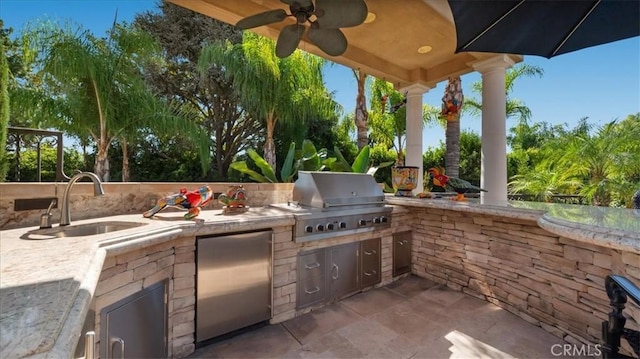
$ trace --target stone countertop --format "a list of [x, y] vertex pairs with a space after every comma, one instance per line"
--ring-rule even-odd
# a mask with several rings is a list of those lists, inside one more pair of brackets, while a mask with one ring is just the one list
[[518, 201], [512, 201], [504, 205], [495, 205], [481, 204], [476, 200], [471, 199], [466, 202], [459, 202], [451, 201], [447, 198], [431, 199], [408, 198], [387, 196], [387, 201], [391, 204], [396, 205], [413, 206], [501, 216], [509, 218], [532, 220], [537, 222], [539, 226], [552, 233], [579, 241], [608, 246], [612, 248], [640, 253], [640, 210], [605, 207]]
[[34, 227], [0, 231], [0, 352], [2, 358], [43, 357], [69, 357], [73, 354], [77, 340], [99, 278], [103, 263], [107, 253], [123, 253], [177, 238], [294, 225], [294, 220], [291, 214], [267, 207], [253, 208], [242, 214], [223, 215], [221, 210], [205, 210], [193, 221], [183, 220], [183, 212], [161, 212], [152, 219], [143, 218], [140, 214], [115, 216], [89, 220], [74, 221], [70, 227], [89, 223], [110, 221], [146, 223], [145, 225], [115, 232], [84, 237], [67, 237], [39, 240], [23, 239], [33, 237], [38, 228]]

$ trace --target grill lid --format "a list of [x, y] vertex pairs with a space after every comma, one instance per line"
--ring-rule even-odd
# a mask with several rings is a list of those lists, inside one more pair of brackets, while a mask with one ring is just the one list
[[295, 182], [293, 192], [293, 200], [298, 202], [301, 205], [324, 209], [343, 208], [347, 206], [382, 206], [386, 203], [383, 192], [376, 182], [372, 175], [358, 173], [336, 172], [298, 171], [298, 178]]

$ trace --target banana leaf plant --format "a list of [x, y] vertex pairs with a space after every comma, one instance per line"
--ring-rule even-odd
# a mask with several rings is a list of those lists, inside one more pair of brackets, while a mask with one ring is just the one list
[[325, 163], [328, 160], [327, 155], [328, 151], [324, 148], [317, 150], [314, 144], [309, 140], [304, 140], [302, 144], [302, 149], [296, 151], [296, 163], [299, 170], [308, 171], [324, 171], [326, 166]]
[[366, 173], [372, 175], [379, 169], [393, 165], [396, 162], [390, 161], [381, 163], [377, 166], [370, 166], [370, 147], [367, 145], [360, 150], [353, 163], [350, 165], [343, 156], [338, 147], [334, 147], [334, 151], [336, 156], [335, 158], [331, 158], [325, 161], [325, 165], [333, 172], [345, 172]]
[[323, 163], [326, 159], [327, 151], [326, 149], [317, 150], [311, 141], [304, 140], [301, 149], [297, 150], [294, 142], [291, 143], [280, 172], [280, 178], [277, 177], [275, 171], [269, 163], [252, 148], [247, 151], [249, 158], [253, 161], [261, 173], [250, 169], [245, 161], [238, 161], [231, 164], [229, 167], [247, 175], [256, 182], [265, 183], [286, 183], [293, 182], [298, 170], [313, 171], [322, 171], [325, 167]]

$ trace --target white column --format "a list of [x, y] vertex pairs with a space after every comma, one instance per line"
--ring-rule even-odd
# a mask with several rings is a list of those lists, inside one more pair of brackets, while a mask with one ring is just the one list
[[413, 84], [399, 90], [402, 92], [407, 92], [406, 115], [406, 148], [405, 165], [419, 167], [418, 175], [418, 183], [416, 189], [413, 190], [414, 195], [423, 192], [424, 187], [423, 180], [423, 142], [422, 138], [423, 134], [423, 117], [422, 104], [423, 94], [427, 92], [432, 88], [421, 84]]
[[482, 126], [481, 141], [482, 145], [481, 160], [481, 187], [489, 192], [481, 192], [481, 203], [503, 205], [507, 204], [507, 189], [506, 130], [506, 98], [505, 79], [506, 69], [513, 66], [514, 62], [506, 54], [502, 56], [490, 59], [474, 64], [474, 69], [482, 73]]

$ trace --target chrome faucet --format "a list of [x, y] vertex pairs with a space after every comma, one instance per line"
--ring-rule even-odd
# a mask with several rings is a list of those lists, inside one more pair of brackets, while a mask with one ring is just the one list
[[69, 199], [71, 187], [75, 183], [82, 178], [86, 177], [92, 180], [94, 185], [94, 196], [99, 196], [104, 194], [104, 190], [101, 182], [99, 178], [95, 173], [89, 172], [80, 172], [73, 176], [69, 181], [65, 190], [62, 201], [61, 209], [61, 213], [60, 226], [66, 226], [70, 224], [70, 214]]

